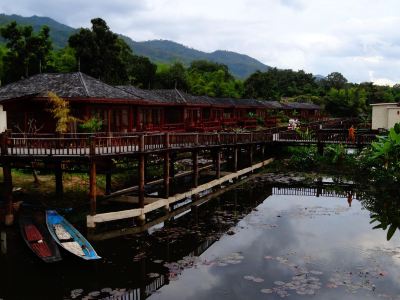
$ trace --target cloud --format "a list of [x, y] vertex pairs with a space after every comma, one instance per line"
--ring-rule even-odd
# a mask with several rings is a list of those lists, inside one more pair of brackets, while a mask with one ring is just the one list
[[219, 49], [229, 50], [247, 54], [269, 65], [281, 68], [301, 69], [318, 74], [326, 75], [334, 71], [340, 72], [351, 81], [358, 82], [370, 80], [370, 71], [374, 72], [376, 78], [385, 78], [393, 82], [400, 82], [400, 72], [397, 71], [400, 63], [400, 38], [398, 34], [400, 19], [396, 13], [400, 8], [400, 3], [396, 0], [386, 0], [384, 6], [380, 1], [364, 0], [306, 0], [218, 0], [143, 0], [139, 1], [117, 0], [58, 1], [48, 0], [14, 0], [1, 2], [0, 10], [8, 14], [15, 13], [27, 16], [35, 14], [50, 17], [74, 27], [89, 27], [91, 18], [103, 17], [113, 31], [127, 35], [136, 40], [161, 39], [170, 39], [197, 49], [210, 52]]

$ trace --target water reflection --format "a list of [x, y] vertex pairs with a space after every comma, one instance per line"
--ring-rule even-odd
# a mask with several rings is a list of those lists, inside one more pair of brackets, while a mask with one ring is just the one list
[[376, 213], [392, 207], [366, 197], [366, 193], [358, 190], [352, 183], [336, 182], [325, 183], [322, 179], [308, 186], [278, 185], [272, 186], [260, 180], [251, 181], [212, 200], [187, 203], [192, 207], [182, 206], [170, 214], [159, 218], [150, 223], [143, 234], [132, 228], [104, 233], [91, 237], [96, 239], [93, 244], [105, 260], [91, 264], [83, 264], [71, 257], [64, 255], [65, 260], [56, 266], [43, 265], [31, 256], [15, 233], [11, 232], [9, 248], [6, 259], [1, 261], [1, 270], [7, 270], [10, 276], [0, 282], [0, 298], [11, 299], [122, 299], [143, 299], [149, 297], [153, 299], [270, 299], [285, 297], [296, 299], [312, 296], [317, 299], [399, 299], [400, 289], [400, 239], [395, 235], [390, 241], [386, 241], [384, 231], [371, 230], [367, 208]]

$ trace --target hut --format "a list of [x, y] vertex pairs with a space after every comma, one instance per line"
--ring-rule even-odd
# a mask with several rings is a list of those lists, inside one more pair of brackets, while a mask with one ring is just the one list
[[[283, 109], [289, 114], [296, 110], [303, 117], [309, 119], [318, 115], [319, 107], [308, 103], [289, 103], [283, 104], [273, 101], [264, 101], [253, 99], [218, 98], [206, 96], [195, 96], [176, 89], [166, 90], [145, 90], [130, 86], [111, 86], [101, 81], [80, 72], [73, 73], [48, 73], [38, 74], [0, 88], [0, 104], [5, 111], [0, 111], [0, 116], [7, 119], [7, 128], [13, 131], [54, 133], [56, 121], [50, 112], [49, 91], [70, 102], [71, 115], [78, 120], [70, 124], [69, 132], [76, 132], [80, 130], [79, 123], [94, 117], [101, 121], [102, 125], [101, 131], [111, 134], [113, 132], [160, 131], [212, 131], [240, 127], [253, 130], [259, 123], [269, 126], [276, 126], [275, 111]], [[0, 117], [0, 128], [2, 126]]]

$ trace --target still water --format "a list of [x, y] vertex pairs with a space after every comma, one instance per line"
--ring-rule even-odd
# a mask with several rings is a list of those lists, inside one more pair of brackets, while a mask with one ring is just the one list
[[8, 230], [7, 254], [1, 256], [0, 299], [221, 299], [400, 299], [400, 234], [395, 234], [389, 242], [383, 229], [372, 229], [370, 212], [357, 197], [332, 193], [323, 193], [316, 197], [314, 188], [280, 188], [254, 182], [228, 192], [213, 200], [161, 222], [142, 234], [131, 233], [129, 229], [101, 235], [93, 236], [93, 244], [104, 260], [93, 263], [84, 262], [63, 253], [64, 261], [54, 265], [45, 265], [33, 257], [14, 230]]

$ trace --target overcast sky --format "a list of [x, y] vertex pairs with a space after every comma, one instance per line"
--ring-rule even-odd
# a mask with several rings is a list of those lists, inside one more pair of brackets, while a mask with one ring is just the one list
[[11, 14], [47, 16], [72, 27], [89, 27], [91, 18], [100, 17], [106, 21], [112, 31], [126, 35], [137, 41], [153, 39], [165, 39], [172, 40], [193, 48], [209, 52], [219, 49], [229, 50], [249, 55], [268, 65], [280, 68], [300, 69], [317, 74], [326, 75], [334, 71], [340, 72], [352, 82], [373, 81], [380, 84], [389, 84], [400, 83], [400, 0], [394, 0], [83, 0], [1, 0], [0, 5], [0, 12]]

